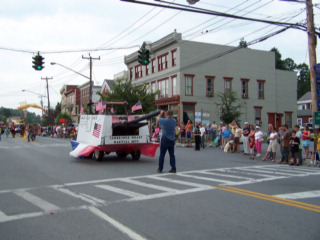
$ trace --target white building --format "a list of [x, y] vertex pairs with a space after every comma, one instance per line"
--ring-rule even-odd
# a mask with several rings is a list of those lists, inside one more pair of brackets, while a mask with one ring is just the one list
[[149, 44], [144, 43], [143, 47], [149, 48], [151, 52], [151, 63], [147, 66], [143, 66], [138, 63], [138, 53], [135, 52], [125, 57], [125, 62], [128, 68], [128, 77], [134, 84], [139, 85], [145, 83], [149, 84], [151, 91], [160, 91], [156, 101], [158, 108], [173, 111], [176, 119], [180, 122], [190, 120], [195, 121], [195, 114], [200, 113], [202, 122], [206, 123], [214, 121], [219, 122], [218, 110], [216, 106], [218, 92], [227, 93], [236, 90], [242, 106], [241, 127], [244, 121], [251, 123], [259, 123], [265, 131], [269, 122], [278, 127], [286, 122], [291, 128], [297, 119], [296, 82], [296, 73], [294, 72], [275, 69], [275, 52], [255, 50], [246, 48], [235, 51], [233, 47], [190, 41], [183, 41], [180, 33], [174, 32], [157, 41]]

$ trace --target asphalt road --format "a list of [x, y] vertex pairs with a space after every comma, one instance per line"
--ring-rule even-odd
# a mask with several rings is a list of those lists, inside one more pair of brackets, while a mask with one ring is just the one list
[[[199, 152], [189, 148], [178, 147], [175, 149], [177, 161], [177, 174], [166, 173], [170, 168], [167, 155], [163, 174], [156, 173], [159, 150], [155, 158], [143, 157], [138, 161], [134, 161], [129, 157], [119, 160], [114, 153], [104, 157], [103, 162], [97, 162], [92, 159], [75, 159], [69, 156], [72, 147], [67, 140], [38, 137], [36, 142], [29, 143], [23, 139], [2, 137], [0, 148], [0, 239], [109, 239], [184, 239], [301, 239], [316, 240], [320, 239], [320, 168], [303, 166], [295, 167], [264, 162], [259, 159], [252, 160], [241, 154], [227, 154], [218, 148], [207, 148]], [[266, 144], [262, 148], [265, 153]]]

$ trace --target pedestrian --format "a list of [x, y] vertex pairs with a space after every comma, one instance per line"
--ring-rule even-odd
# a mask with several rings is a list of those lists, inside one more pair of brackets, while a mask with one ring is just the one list
[[244, 155], [249, 155], [249, 140], [248, 136], [250, 132], [250, 130], [248, 122], [245, 122], [244, 125], [244, 127], [242, 131], [243, 139], [243, 143]]
[[277, 163], [280, 164], [287, 164], [289, 163], [289, 159], [290, 143], [289, 145], [290, 139], [290, 133], [288, 129], [288, 125], [286, 124], [282, 126], [284, 132], [281, 138], [282, 155], [281, 160]]
[[186, 131], [187, 143], [187, 147], [192, 147], [192, 132], [193, 130], [192, 125], [190, 120], [189, 119], [185, 127]]
[[[270, 142], [269, 138], [271, 133], [272, 133], [273, 126], [271, 125], [273, 124], [269, 124], [268, 126], [267, 137], [267, 143], [269, 147]], [[273, 159], [273, 155], [272, 151], [268, 154], [270, 155], [266, 158], [272, 160]]]
[[229, 128], [233, 135], [235, 134], [236, 125], [237, 125], [235, 120], [233, 120], [232, 123], [229, 124]]
[[10, 133], [10, 131], [8, 126], [6, 126], [5, 133], [7, 139]]
[[249, 146], [250, 156], [251, 154], [250, 159], [255, 159], [255, 130], [254, 125], [251, 125], [250, 128], [250, 132], [248, 136], [249, 142]]
[[311, 133], [310, 133], [308, 125], [305, 125], [304, 128], [302, 135], [302, 145], [305, 151], [305, 158], [303, 160], [307, 159], [309, 154], [310, 139]]
[[255, 144], [257, 152], [257, 155], [255, 156], [260, 157], [261, 155], [261, 147], [263, 140], [263, 132], [260, 130], [260, 126], [258, 125], [256, 125], [255, 140]]
[[204, 150], [205, 146], [205, 143], [206, 131], [205, 127], [201, 124], [200, 123], [200, 127], [201, 139], [201, 146]]
[[216, 139], [217, 131], [218, 128], [216, 123], [214, 120], [211, 126], [212, 126], [212, 141], [214, 141]]
[[27, 139], [28, 137], [28, 141], [29, 143], [31, 139], [33, 142], [32, 134], [33, 136], [33, 128], [32, 124], [29, 124], [27, 128], [28, 134]]
[[300, 141], [299, 146], [299, 164], [302, 165], [302, 133], [301, 133], [299, 125], [296, 125], [295, 124], [294, 129], [296, 132], [296, 137], [300, 138], [299, 139], [299, 143]]
[[200, 129], [198, 125], [197, 124], [193, 134], [195, 139], [195, 150], [199, 151], [200, 149], [201, 137], [201, 133]]
[[228, 124], [227, 126], [226, 124], [225, 129], [222, 133], [224, 141], [223, 139], [223, 148], [226, 144], [230, 139], [230, 135], [232, 135], [232, 133], [229, 129]]
[[[296, 135], [296, 131], [294, 130], [292, 130], [292, 135], [289, 142], [291, 155], [291, 161], [289, 165], [293, 165], [297, 166], [301, 165], [299, 163], [299, 150], [300, 140]], [[296, 158], [296, 162], [295, 160]]]
[[181, 122], [180, 129], [180, 141], [183, 145], [185, 143], [186, 133], [185, 125], [184, 122]]
[[11, 128], [11, 133], [13, 138], [15, 138], [15, 132], [16, 134], [15, 130], [15, 126], [14, 123], [12, 123]]
[[238, 154], [240, 151], [240, 139], [242, 130], [241, 129], [239, 125], [237, 124], [235, 129], [234, 140], [233, 149], [233, 153], [237, 151]]
[[212, 144], [213, 138], [212, 140], [213, 134], [212, 136], [213, 129], [211, 124], [207, 124], [206, 131], [206, 145], [208, 146]]
[[179, 143], [180, 135], [180, 127], [178, 123], [177, 124], [175, 130], [175, 144], [177, 140]]
[[157, 172], [161, 173], [163, 169], [164, 159], [165, 155], [167, 151], [169, 152], [171, 169], [168, 173], [176, 173], [176, 165], [174, 152], [175, 134], [176, 120], [172, 118], [173, 116], [173, 112], [171, 111], [164, 112], [166, 111], [162, 110], [161, 111], [157, 118], [158, 121], [162, 130], [162, 135], [160, 143], [160, 147], [159, 166]]
[[271, 133], [269, 137], [268, 138], [270, 143], [269, 144], [266, 155], [264, 157], [262, 160], [262, 161], [266, 161], [267, 158], [270, 152], [274, 153], [273, 154], [273, 157], [272, 162], [275, 163], [276, 154], [277, 146], [278, 133], [276, 132], [276, 128], [275, 128], [271, 125], [272, 132]]

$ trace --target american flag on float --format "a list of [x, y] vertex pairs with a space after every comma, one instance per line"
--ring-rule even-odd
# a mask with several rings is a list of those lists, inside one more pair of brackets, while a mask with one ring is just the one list
[[98, 138], [99, 138], [101, 130], [101, 124], [95, 123], [93, 132], [93, 136], [97, 137]]
[[132, 112], [139, 110], [143, 109], [142, 108], [142, 105], [140, 101], [137, 102], [139, 103], [137, 103], [133, 106], [131, 110], [132, 110]]

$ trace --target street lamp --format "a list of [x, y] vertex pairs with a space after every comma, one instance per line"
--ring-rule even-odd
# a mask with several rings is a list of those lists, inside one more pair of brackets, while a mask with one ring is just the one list
[[34, 92], [29, 90], [23, 89], [22, 88], [22, 92], [30, 92], [34, 94], [39, 95], [41, 98], [41, 106], [43, 109], [43, 104], [42, 97], [47, 97], [47, 96]]
[[58, 65], [71, 71], [81, 76], [90, 80], [90, 94], [89, 92], [90, 96], [89, 105], [90, 105], [89, 109], [90, 115], [92, 112], [91, 108], [92, 106], [92, 80], [91, 78], [80, 73], [74, 70], [59, 63], [53, 62], [49, 63], [52, 65]]

